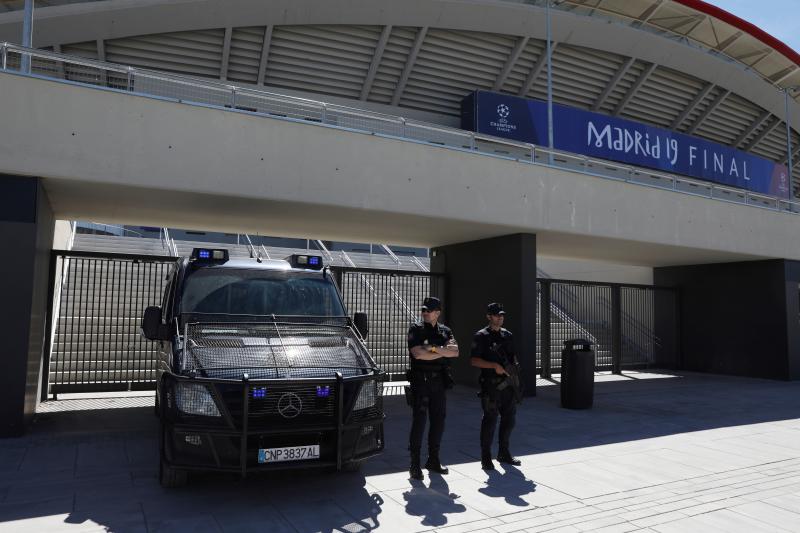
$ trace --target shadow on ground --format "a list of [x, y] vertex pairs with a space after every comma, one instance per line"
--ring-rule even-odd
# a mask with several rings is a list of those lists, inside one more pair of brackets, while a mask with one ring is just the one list
[[[537, 484], [522, 471], [512, 467], [484, 474], [479, 467], [478, 430], [480, 410], [474, 390], [458, 386], [450, 396], [442, 459], [458, 469], [449, 476], [427, 476], [425, 482], [408, 482], [406, 441], [410, 415], [401, 396], [386, 397], [386, 452], [355, 473], [320, 471], [282, 472], [245, 480], [225, 475], [195, 475], [186, 489], [164, 490], [158, 484], [157, 421], [150, 406], [121, 409], [99, 409], [41, 413], [28, 436], [0, 441], [0, 529], [13, 524], [13, 530], [42, 531], [56, 523], [82, 531], [242, 531], [298, 532], [369, 531], [385, 525], [390, 530], [430, 529], [447, 525], [455, 515], [464, 520], [482, 518], [462, 503], [464, 497], [486, 497], [491, 505], [505, 505], [510, 513], [530, 506], [525, 497], [537, 492]], [[540, 387], [538, 396], [521, 404], [512, 443], [514, 453], [529, 462], [544, 454], [718, 428], [800, 418], [800, 384], [684, 373], [663, 379], [624, 379], [596, 384], [595, 408], [584, 412], [560, 409], [557, 386]], [[454, 493], [453, 480], [465, 480], [475, 484], [469, 495]]]

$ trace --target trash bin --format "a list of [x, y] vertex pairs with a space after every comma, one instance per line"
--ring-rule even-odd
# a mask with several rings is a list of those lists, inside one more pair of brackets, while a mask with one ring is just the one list
[[565, 346], [562, 351], [561, 394], [561, 406], [569, 409], [587, 409], [592, 407], [593, 401], [594, 375], [595, 358], [591, 342], [585, 339], [570, 339], [563, 342]]

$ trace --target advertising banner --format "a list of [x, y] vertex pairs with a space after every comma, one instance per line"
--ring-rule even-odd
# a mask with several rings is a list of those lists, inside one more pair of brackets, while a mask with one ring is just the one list
[[[751, 191], [786, 198], [790, 197], [790, 185], [786, 166], [718, 143], [629, 120], [554, 104], [553, 109], [554, 149], [687, 176]], [[547, 107], [546, 102], [484, 91], [476, 91], [462, 100], [462, 128], [481, 133], [531, 143], [538, 146], [547, 146]]]

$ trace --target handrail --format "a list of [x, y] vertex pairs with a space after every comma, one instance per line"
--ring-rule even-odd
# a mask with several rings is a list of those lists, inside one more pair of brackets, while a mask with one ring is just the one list
[[416, 256], [412, 255], [411, 258], [411, 262], [420, 270], [424, 272], [429, 272], [429, 268], [424, 265]]
[[412, 320], [416, 320], [417, 316], [411, 309], [400, 295], [390, 284], [389, 289], [397, 302], [411, 319]]
[[269, 259], [267, 260], [271, 259], [270, 255], [266, 247], [262, 244], [261, 243], [260, 248], [264, 255], [264, 258]]
[[356, 264], [346, 252], [345, 250], [341, 250], [341, 256], [346, 264], [351, 267], [354, 268], [356, 267]]
[[[130, 233], [135, 235], [135, 236], [144, 238], [146, 237], [143, 233], [135, 231], [119, 225], [109, 224], [90, 221], [86, 221], [86, 223], [94, 226], [97, 228], [88, 228], [92, 229], [113, 228], [122, 230], [125, 233]], [[77, 221], [74, 221], [71, 223], [77, 225]], [[87, 227], [86, 225], [82, 227]]]
[[170, 236], [168, 228], [165, 227], [161, 229], [159, 234], [162, 247], [162, 249], [166, 249], [168, 256], [175, 257], [179, 256], [177, 246], [174, 240]]
[[[359, 132], [515, 160], [521, 163], [560, 168], [593, 176], [623, 181], [641, 186], [670, 189], [677, 193], [694, 195], [727, 202], [800, 215], [800, 201], [770, 196], [648, 169], [588, 158], [582, 155], [539, 147], [535, 145], [381, 113], [238, 86], [231, 84], [75, 57], [53, 52], [28, 48], [5, 42], [0, 44], [3, 72], [26, 76], [51, 79], [71, 84], [170, 100], [191, 105], [200, 105], [273, 118]], [[64, 80], [64, 69], [52, 69], [31, 63], [31, 73], [24, 73], [7, 61], [10, 53], [87, 68], [104, 70], [125, 76], [124, 90], [112, 85], [111, 76], [97, 76], [96, 82]], [[498, 153], [492, 146], [512, 147], [520, 150], [517, 156]], [[641, 176], [668, 181], [668, 187], [642, 182]], [[683, 190], [679, 184], [698, 189], [693, 191]], [[594, 163], [604, 169], [590, 169]], [[730, 195], [744, 199], [737, 202]], [[560, 164], [556, 158], [563, 159], [566, 164]]]
[[390, 249], [388, 245], [384, 244], [379, 244], [379, 245], [384, 251], [393, 261], [397, 266], [401, 266], [401, 261], [395, 253]]
[[70, 234], [67, 242], [65, 248], [67, 250], [72, 250], [74, 243], [76, 235], [77, 225], [77, 221], [70, 221]]
[[332, 263], [334, 259], [332, 254], [327, 248], [324, 244], [322, 240], [316, 239], [318, 240], [314, 240], [314, 241], [318, 248], [328, 260], [331, 264]]
[[248, 234], [242, 234], [244, 237], [246, 241], [246, 245], [248, 249], [250, 259], [251, 258], [256, 258], [257, 256], [256, 249], [251, 240]]

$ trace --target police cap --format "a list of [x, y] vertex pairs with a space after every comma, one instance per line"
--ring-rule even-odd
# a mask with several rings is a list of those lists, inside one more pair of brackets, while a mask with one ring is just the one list
[[487, 314], [492, 315], [505, 315], [505, 312], [501, 303], [490, 303], [487, 307]]
[[441, 302], [438, 298], [434, 297], [428, 297], [423, 300], [422, 310], [428, 311], [441, 310]]

